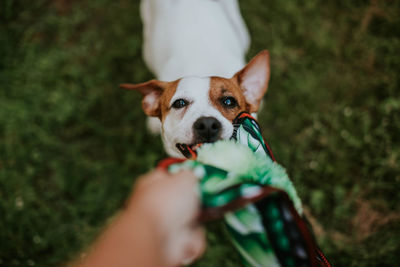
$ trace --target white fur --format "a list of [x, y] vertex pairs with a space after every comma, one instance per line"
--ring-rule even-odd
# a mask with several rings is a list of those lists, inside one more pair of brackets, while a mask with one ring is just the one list
[[141, 0], [141, 13], [144, 26], [144, 60], [159, 80], [170, 81], [183, 77], [192, 76], [204, 77], [209, 76], [219, 76], [229, 78], [245, 65], [245, 54], [249, 45], [249, 38], [247, 30], [240, 13], [237, 0]]
[[164, 146], [168, 154], [177, 157], [182, 157], [181, 153], [177, 150], [176, 145], [178, 143], [193, 144], [194, 140], [192, 126], [197, 119], [204, 116], [207, 117], [215, 117], [222, 125], [221, 139], [227, 139], [232, 136], [233, 128], [232, 123], [223, 116], [211, 103], [209, 98], [210, 82], [210, 78], [186, 77], [179, 82], [175, 95], [171, 99], [170, 106], [176, 100], [181, 98], [188, 101], [189, 105], [181, 109], [171, 109], [169, 114], [165, 119], [162, 128]]

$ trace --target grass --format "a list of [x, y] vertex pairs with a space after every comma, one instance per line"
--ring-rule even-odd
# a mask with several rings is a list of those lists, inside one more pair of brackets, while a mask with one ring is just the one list
[[[157, 161], [165, 156], [159, 138], [147, 134], [139, 95], [122, 91], [116, 87], [121, 82], [140, 82], [153, 78], [141, 59], [142, 30], [137, 1], [121, 0], [74, 1], [56, 0], [5, 0], [0, 3], [0, 252], [0, 266], [57, 266], [76, 256], [89, 244], [107, 221], [121, 206], [128, 195], [136, 177], [154, 167]], [[251, 33], [252, 41], [249, 58], [266, 47], [271, 53], [272, 74], [270, 86], [260, 118], [264, 134], [279, 162], [287, 168], [309, 213], [321, 246], [335, 266], [395, 266], [400, 260], [400, 133], [400, 56], [400, 1], [353, 1], [339, 0], [279, 1], [241, 0], [242, 12]], [[196, 266], [240, 266], [238, 258], [220, 224], [216, 223], [209, 227], [209, 245], [206, 255]]]

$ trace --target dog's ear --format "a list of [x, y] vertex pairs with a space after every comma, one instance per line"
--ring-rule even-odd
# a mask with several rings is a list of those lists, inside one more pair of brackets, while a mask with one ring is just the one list
[[168, 82], [166, 82], [155, 80], [150, 80], [150, 81], [138, 84], [120, 84], [119, 86], [124, 89], [132, 90], [136, 90], [140, 92], [143, 96], [142, 107], [145, 113], [149, 116], [157, 117], [161, 117], [160, 97], [164, 91], [167, 85], [168, 87]]
[[233, 78], [239, 83], [241, 90], [242, 90], [251, 113], [258, 111], [260, 103], [263, 97], [267, 90], [270, 76], [269, 51], [264, 50], [259, 53], [241, 70], [235, 74]]

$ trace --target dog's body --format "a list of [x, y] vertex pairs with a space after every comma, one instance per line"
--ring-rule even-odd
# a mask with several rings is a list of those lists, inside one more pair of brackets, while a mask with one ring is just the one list
[[269, 55], [267, 51], [261, 52], [250, 63], [245, 66], [245, 56], [249, 43], [248, 32], [240, 15], [237, 0], [142, 0], [141, 9], [144, 26], [144, 58], [148, 66], [155, 74], [158, 79], [137, 85], [123, 84], [122, 87], [140, 91], [144, 96], [142, 104], [144, 110], [147, 115], [158, 118], [162, 125], [162, 136], [165, 149], [170, 156], [183, 157], [175, 145], [181, 143], [193, 145], [198, 143], [209, 142], [229, 138], [233, 131], [232, 121], [236, 115], [242, 111], [257, 112], [261, 100], [267, 89], [269, 78]]
[[159, 80], [172, 81], [184, 77], [195, 76], [200, 77], [217, 76], [229, 78], [245, 65], [245, 55], [249, 45], [249, 38], [247, 30], [240, 13], [237, 0], [141, 0], [141, 12], [144, 28], [144, 58], [146, 63]]

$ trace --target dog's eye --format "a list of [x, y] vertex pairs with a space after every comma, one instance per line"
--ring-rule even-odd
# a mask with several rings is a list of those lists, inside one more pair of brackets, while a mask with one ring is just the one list
[[188, 105], [188, 102], [186, 100], [182, 99], [178, 99], [174, 101], [172, 105], [172, 107], [176, 109], [180, 109]]
[[226, 107], [229, 108], [233, 108], [238, 106], [238, 104], [235, 98], [230, 96], [226, 97], [223, 97], [221, 100], [222, 104]]

